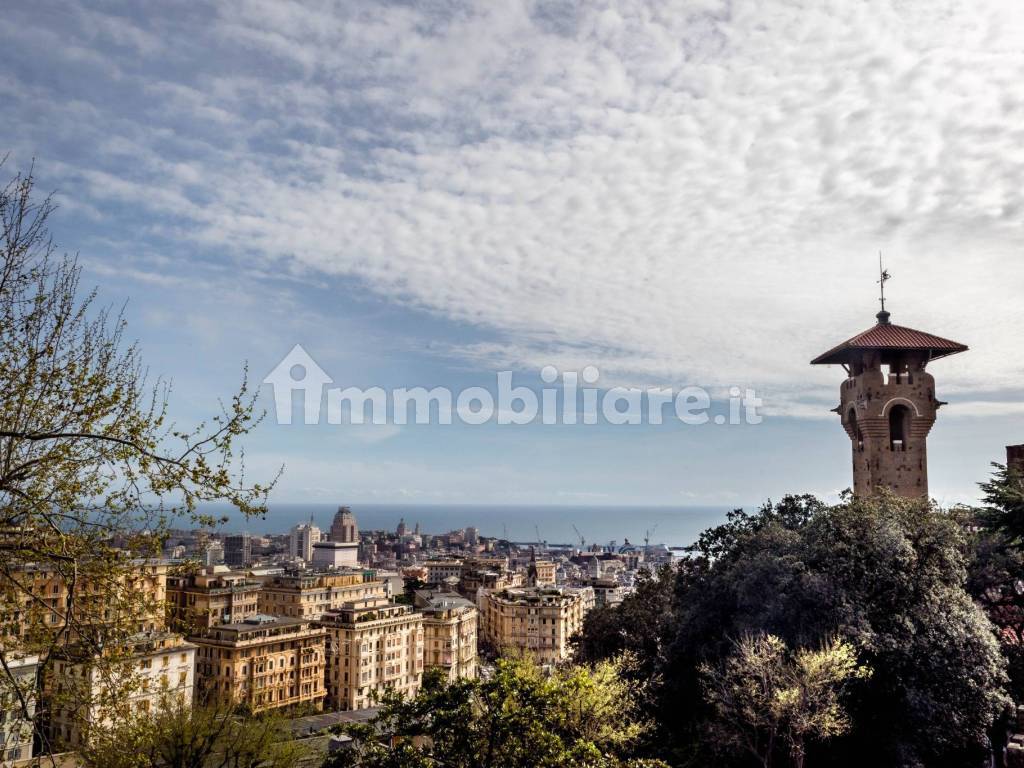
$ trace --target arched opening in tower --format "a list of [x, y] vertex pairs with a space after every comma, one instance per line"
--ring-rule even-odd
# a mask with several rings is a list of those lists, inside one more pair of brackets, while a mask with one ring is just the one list
[[909, 434], [910, 410], [904, 405], [894, 405], [889, 412], [889, 424], [890, 446], [891, 450], [896, 451], [902, 451], [906, 450], [906, 441]]

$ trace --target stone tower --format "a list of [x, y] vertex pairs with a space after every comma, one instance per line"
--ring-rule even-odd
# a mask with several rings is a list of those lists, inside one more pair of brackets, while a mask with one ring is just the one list
[[841, 364], [848, 375], [840, 389], [840, 405], [835, 409], [852, 443], [854, 494], [867, 497], [883, 486], [907, 498], [928, 497], [926, 440], [942, 402], [936, 398], [934, 378], [924, 369], [933, 360], [967, 350], [965, 345], [927, 333], [892, 324], [883, 304], [875, 325], [812, 360], [812, 365]]

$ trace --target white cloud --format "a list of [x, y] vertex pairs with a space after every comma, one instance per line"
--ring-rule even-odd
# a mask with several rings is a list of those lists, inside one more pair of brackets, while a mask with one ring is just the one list
[[[495, 340], [458, 350], [474, 360], [536, 368], [548, 362], [568, 371], [593, 363], [614, 381], [751, 385], [777, 393], [777, 412], [811, 416], [841, 374], [807, 367], [808, 359], [872, 322], [876, 251], [884, 250], [895, 278], [890, 285], [894, 320], [969, 343], [972, 352], [935, 365], [941, 393], [1016, 393], [1023, 372], [1018, 350], [1024, 313], [1024, 27], [1016, 2], [991, 0], [831, 2], [509, 2], [448, 7], [238, 1], [220, 5], [217, 19], [187, 23], [160, 17], [133, 33], [126, 17], [107, 23], [91, 14], [88, 29], [49, 55], [103, 72], [107, 87], [76, 95], [75, 118], [97, 149], [61, 166], [74, 191], [90, 206], [134, 204], [164, 217], [159, 230], [266, 267], [355, 278], [385, 297], [492, 331]], [[71, 107], [35, 88], [9, 88], [14, 103], [50, 113], [56, 125]], [[43, 17], [25, 20], [25, 40], [55, 40]], [[160, 48], [170, 59], [164, 69], [149, 55]], [[138, 100], [120, 107], [119, 93]], [[32, 145], [23, 134], [14, 148]]]

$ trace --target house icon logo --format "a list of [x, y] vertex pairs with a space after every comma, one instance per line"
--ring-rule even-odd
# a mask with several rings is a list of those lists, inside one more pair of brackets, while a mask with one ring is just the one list
[[296, 344], [291, 350], [263, 380], [262, 384], [268, 384], [273, 388], [277, 423], [282, 424], [292, 424], [292, 396], [295, 391], [301, 391], [305, 424], [315, 424], [319, 422], [323, 386], [334, 381], [327, 374], [300, 345]]

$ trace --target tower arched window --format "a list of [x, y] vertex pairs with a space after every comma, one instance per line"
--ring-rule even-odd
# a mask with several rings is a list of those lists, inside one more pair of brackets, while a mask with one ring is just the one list
[[909, 435], [910, 416], [910, 409], [903, 405], [894, 405], [889, 412], [889, 425], [890, 447], [892, 451], [906, 451], [907, 439]]

